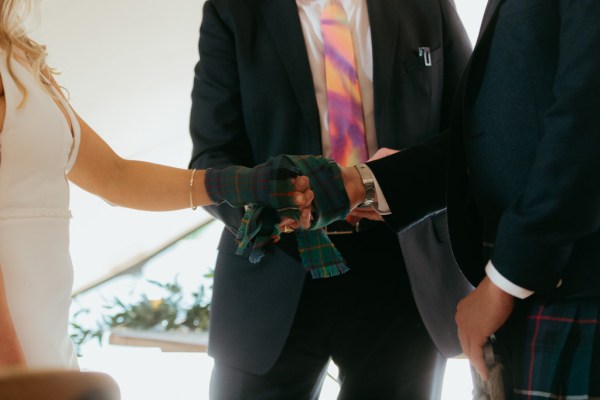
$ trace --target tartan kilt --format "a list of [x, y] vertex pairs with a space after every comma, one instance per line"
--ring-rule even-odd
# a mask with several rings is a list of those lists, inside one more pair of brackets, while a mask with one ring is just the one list
[[498, 344], [497, 348], [505, 362], [504, 367], [505, 392], [507, 399], [520, 400], [560, 399], [569, 400], [600, 400], [600, 299], [574, 299], [546, 302], [535, 299], [526, 300], [518, 304], [507, 324], [496, 335]]

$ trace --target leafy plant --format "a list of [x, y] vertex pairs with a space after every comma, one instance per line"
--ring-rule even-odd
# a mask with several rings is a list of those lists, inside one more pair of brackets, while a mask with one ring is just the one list
[[[119, 298], [113, 298], [112, 303], [102, 307], [108, 311], [96, 323], [96, 327], [88, 328], [76, 322], [78, 316], [83, 313], [89, 313], [90, 309], [82, 309], [75, 314], [71, 323], [71, 338], [79, 355], [83, 344], [90, 340], [96, 339], [101, 344], [105, 333], [116, 327], [124, 327], [132, 329], [147, 330], [155, 329], [169, 331], [202, 332], [208, 330], [210, 302], [207, 298], [205, 285], [201, 285], [198, 291], [192, 293], [193, 302], [185, 305], [184, 294], [181, 287], [176, 280], [171, 283], [162, 283], [151, 280], [147, 281], [165, 290], [166, 295], [159, 299], [151, 299], [145, 294], [141, 295], [138, 301], [128, 305]], [[210, 273], [207, 277], [211, 277]]]

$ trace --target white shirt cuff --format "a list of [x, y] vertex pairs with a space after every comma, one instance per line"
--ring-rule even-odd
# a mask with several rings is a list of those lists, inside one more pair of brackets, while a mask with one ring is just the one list
[[524, 299], [532, 295], [534, 292], [516, 285], [507, 279], [502, 275], [498, 271], [494, 266], [490, 260], [485, 269], [486, 274], [493, 283], [501, 289], [506, 292], [517, 298]]

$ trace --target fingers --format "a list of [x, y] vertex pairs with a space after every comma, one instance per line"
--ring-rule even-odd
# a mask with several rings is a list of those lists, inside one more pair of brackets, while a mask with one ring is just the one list
[[294, 182], [296, 191], [301, 192], [303, 192], [309, 189], [309, 178], [306, 176], [298, 176], [298, 177], [292, 180]]
[[311, 211], [312, 211], [310, 207], [305, 207], [300, 209], [300, 215], [298, 220], [293, 219], [285, 217], [280, 220], [279, 227], [280, 231], [284, 233], [289, 233], [293, 230], [300, 228], [305, 229], [309, 229], [311, 225], [312, 217]]
[[290, 233], [295, 230], [301, 228], [306, 230], [310, 228], [312, 220], [311, 208], [305, 208], [300, 211], [300, 215], [298, 220], [287, 218], [282, 218], [279, 224], [278, 224], [280, 232], [285, 233]]
[[294, 221], [294, 222], [291, 223], [281, 224], [278, 225], [279, 229], [280, 232], [285, 234], [286, 233], [290, 233], [294, 232], [298, 225], [298, 223]]
[[294, 184], [295, 188], [294, 197], [294, 201], [298, 206], [303, 207], [308, 207], [314, 198], [314, 193], [309, 187], [309, 181], [308, 177], [304, 176], [300, 176], [292, 180]]
[[471, 347], [470, 354], [468, 357], [471, 363], [476, 370], [485, 382], [489, 379], [489, 372], [486, 364], [484, 359], [483, 350], [483, 345], [475, 345]]
[[463, 335], [459, 329], [459, 340], [464, 353], [473, 367], [485, 382], [489, 377], [489, 372], [486, 365], [483, 354], [483, 346], [474, 345], [464, 334]]
[[303, 193], [303, 201], [301, 204], [297, 204], [300, 205], [302, 207], [309, 207], [312, 202], [314, 199], [314, 193], [313, 191], [309, 189]]
[[487, 276], [473, 291], [458, 303], [455, 318], [462, 349], [475, 369], [485, 381], [489, 378], [489, 372], [484, 359], [484, 348], [490, 336], [504, 324], [511, 314], [514, 307], [514, 298], [496, 286]]
[[284, 225], [282, 231], [284, 233], [290, 233], [294, 232], [294, 228], [293, 228], [289, 225]]
[[305, 229], [309, 228], [311, 224], [311, 204], [314, 199], [314, 193], [311, 189], [306, 189], [305, 193], [296, 192], [294, 195], [294, 199], [296, 203], [300, 208], [300, 217], [298, 222], [294, 221], [294, 225], [288, 224], [296, 229], [300, 226]]
[[459, 340], [464, 354], [469, 360], [471, 364], [484, 381], [487, 381], [489, 377], [489, 372], [485, 362], [483, 348], [485, 344], [485, 340], [483, 343], [474, 339], [461, 329], [459, 327], [458, 332]]
[[311, 225], [312, 216], [310, 207], [308, 207], [301, 210], [300, 223], [301, 227], [304, 229], [309, 229]]
[[356, 215], [352, 212], [346, 217], [346, 221], [352, 225], [354, 226], [355, 225], [361, 220], [361, 217]]
[[300, 208], [300, 214], [298, 220], [290, 219], [292, 218], [282, 218], [279, 224], [280, 233], [290, 233], [299, 228], [307, 229], [310, 228], [311, 222], [311, 204], [314, 199], [314, 192], [309, 187], [309, 178], [305, 176], [299, 176], [292, 180], [295, 190], [293, 194], [294, 203]]
[[358, 220], [364, 218], [376, 221], [384, 221], [383, 217], [381, 215], [371, 208], [365, 208], [363, 209], [359, 208], [355, 208], [349, 215], [350, 217]]
[[[287, 217], [282, 217], [278, 226], [279, 226], [281, 232], [285, 232], [285, 226], [286, 227], [288, 227], [292, 229], [296, 229], [299, 227], [299, 223], [297, 220]], [[288, 232], [286, 232], [286, 233], [290, 233]]]

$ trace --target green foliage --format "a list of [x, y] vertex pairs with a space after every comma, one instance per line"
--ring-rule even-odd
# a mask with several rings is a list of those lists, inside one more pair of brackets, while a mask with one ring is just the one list
[[111, 304], [103, 306], [107, 311], [93, 328], [87, 328], [76, 322], [77, 316], [83, 313], [89, 313], [90, 309], [83, 309], [76, 313], [71, 324], [71, 337], [79, 356], [82, 345], [89, 340], [96, 339], [102, 344], [102, 338], [105, 333], [116, 327], [124, 327], [132, 329], [146, 330], [157, 329], [167, 331], [195, 331], [200, 332], [208, 330], [210, 302], [206, 298], [204, 284], [192, 295], [193, 301], [190, 306], [183, 303], [184, 294], [180, 285], [175, 281], [171, 283], [165, 283], [149, 280], [151, 284], [158, 286], [165, 290], [166, 295], [159, 299], [150, 299], [145, 295], [141, 295], [139, 300], [131, 304], [126, 304], [118, 298], [114, 298]]
[[207, 331], [209, 323], [209, 304], [205, 299], [205, 289], [202, 285], [199, 290], [193, 293], [194, 302], [189, 309], [187, 309], [185, 320], [180, 324], [187, 327], [191, 330]]

